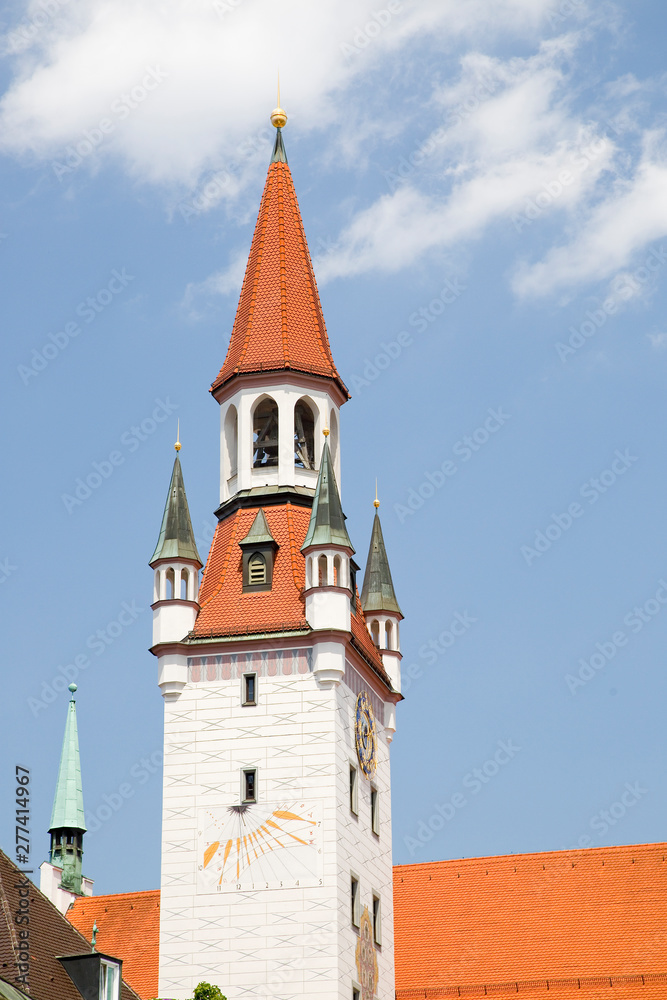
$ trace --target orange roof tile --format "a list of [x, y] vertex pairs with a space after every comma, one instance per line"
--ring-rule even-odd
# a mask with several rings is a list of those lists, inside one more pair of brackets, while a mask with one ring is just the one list
[[[261, 506], [240, 509], [218, 523], [202, 578], [199, 596], [200, 610], [190, 638], [208, 638], [285, 631], [310, 630], [305, 615], [305, 559], [301, 550], [308, 528], [311, 512], [310, 508], [287, 503], [262, 507], [272, 536], [278, 544], [274, 564], [271, 590], [243, 593], [242, 552], [238, 543], [246, 536]], [[381, 657], [367, 629], [358, 593], [351, 623], [352, 643], [388, 687], [391, 683], [384, 669]]]
[[123, 977], [136, 993], [144, 1000], [150, 1000], [158, 995], [159, 914], [160, 898], [159, 889], [141, 892], [87, 897], [79, 897], [66, 913], [68, 920], [87, 940], [91, 941], [93, 924], [97, 922], [98, 930], [96, 941], [97, 950], [123, 960]]
[[[515, 993], [527, 989], [541, 994], [555, 987], [538, 981], [565, 980], [556, 991], [558, 997], [587, 996], [583, 980], [599, 976], [604, 996], [611, 978], [667, 973], [667, 843], [460, 860], [397, 866], [394, 871], [396, 985], [398, 998], [458, 995]], [[642, 987], [634, 996], [667, 996], [667, 979], [660, 985]], [[620, 996], [633, 996], [632, 987]]]
[[332, 357], [314, 274], [290, 170], [286, 162], [272, 162], [269, 168], [227, 355], [221, 370], [212, 386], [213, 393], [236, 374], [289, 369], [334, 379], [347, 399], [349, 395], [337, 371]]
[[311, 509], [288, 503], [263, 508], [272, 536], [278, 544], [273, 570], [272, 588], [267, 591], [242, 593], [242, 552], [238, 544], [248, 533], [260, 507], [242, 508], [218, 523], [202, 579], [199, 597], [200, 609], [191, 638], [308, 629], [303, 592], [305, 581], [305, 561], [299, 550], [306, 533]]

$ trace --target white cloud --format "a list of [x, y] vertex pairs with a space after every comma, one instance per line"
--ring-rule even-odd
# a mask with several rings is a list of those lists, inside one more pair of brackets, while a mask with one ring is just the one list
[[667, 333], [662, 332], [660, 333], [649, 333], [648, 337], [653, 348], [661, 351], [667, 349]]
[[515, 291], [522, 296], [536, 296], [549, 294], [564, 287], [572, 288], [587, 282], [600, 281], [628, 266], [636, 257], [637, 253], [653, 241], [667, 237], [667, 151], [662, 133], [651, 133], [646, 138], [642, 157], [632, 177], [628, 179], [618, 179], [611, 193], [580, 220], [576, 233], [568, 243], [550, 250], [540, 262], [520, 269], [514, 280]]
[[[113, 125], [89, 163], [115, 155], [131, 174], [148, 182], [194, 185], [203, 170], [218, 168], [249, 136], [265, 125], [273, 98], [278, 59], [282, 68], [284, 102], [302, 129], [320, 128], [323, 121], [338, 121], [347, 113], [340, 93], [359, 75], [420, 35], [437, 31], [448, 38], [500, 24], [530, 31], [548, 8], [547, 0], [424, 0], [412, 5], [403, 0], [317, 0], [231, 0], [67, 0], [51, 0], [56, 13], [44, 19], [39, 1], [28, 4], [25, 15], [5, 37], [5, 49], [15, 53], [16, 74], [0, 105], [0, 146], [5, 152], [49, 160], [108, 118]], [[158, 67], [167, 77], [132, 113], [120, 119], [113, 106], [141, 82], [148, 69]]]
[[[570, 35], [545, 44], [534, 58], [499, 61], [473, 54], [463, 60], [461, 80], [436, 95], [436, 103], [446, 109], [445, 122], [415, 151], [404, 156], [385, 176], [395, 190], [361, 212], [345, 227], [338, 242], [340, 248], [319, 262], [318, 275], [323, 280], [374, 270], [390, 272], [411, 265], [430, 249], [448, 247], [479, 236], [489, 224], [504, 218], [522, 232], [539, 217], [570, 209], [591, 193], [600, 177], [611, 168], [616, 145], [570, 114], [563, 92], [567, 82], [560, 63], [574, 51], [576, 39]], [[435, 175], [444, 194], [424, 194], [420, 187]]]

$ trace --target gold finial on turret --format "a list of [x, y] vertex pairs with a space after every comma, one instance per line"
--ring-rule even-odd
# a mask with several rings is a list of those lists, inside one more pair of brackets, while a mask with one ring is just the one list
[[174, 445], [174, 447], [177, 453], [181, 450], [180, 435], [180, 417], [177, 423], [177, 440]]
[[277, 128], [281, 128], [285, 126], [287, 121], [287, 116], [280, 104], [280, 87], [279, 72], [278, 74], [277, 99], [277, 106], [272, 112], [270, 116], [271, 123]]
[[374, 506], [376, 510], [380, 507], [380, 502], [378, 498], [377, 482], [377, 478], [376, 477], [375, 484], [375, 495]]
[[330, 435], [330, 431], [328, 428], [324, 428], [323, 430], [323, 434], [325, 437], [326, 438]]

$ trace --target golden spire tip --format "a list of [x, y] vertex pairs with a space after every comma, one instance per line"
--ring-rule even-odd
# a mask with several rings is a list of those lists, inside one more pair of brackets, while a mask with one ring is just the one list
[[277, 100], [277, 106], [272, 112], [270, 116], [271, 123], [277, 128], [281, 128], [284, 127], [287, 121], [287, 116], [280, 103], [280, 86], [279, 71], [278, 73]]
[[329, 436], [330, 432], [331, 431], [327, 428], [324, 428], [323, 430], [323, 434], [325, 437], [326, 438]]
[[376, 477], [375, 484], [375, 495], [374, 506], [377, 510], [380, 506], [380, 502], [378, 498], [377, 482], [377, 478]]
[[180, 435], [180, 417], [177, 424], [177, 440], [174, 445], [175, 450], [177, 453], [181, 450]]

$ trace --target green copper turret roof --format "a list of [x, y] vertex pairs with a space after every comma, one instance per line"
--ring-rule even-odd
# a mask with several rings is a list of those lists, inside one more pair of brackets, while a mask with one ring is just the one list
[[240, 546], [249, 546], [270, 543], [276, 544], [271, 532], [263, 510], [260, 508], [246, 536], [238, 542]]
[[157, 546], [149, 563], [150, 566], [159, 559], [176, 559], [191, 560], [203, 565], [198, 553], [192, 527], [179, 457], [176, 455]]
[[307, 534], [301, 549], [302, 552], [310, 546], [335, 545], [345, 547], [354, 551], [345, 524], [345, 517], [342, 508], [328, 443], [325, 441], [309, 525]]
[[276, 133], [276, 137], [272, 157], [269, 163], [280, 162], [288, 163], [282, 136], [282, 129], [277, 126]]
[[75, 701], [73, 693], [69, 704], [51, 821], [49, 831], [64, 829], [86, 832], [85, 824], [77, 724]]
[[403, 616], [395, 595], [388, 559], [383, 538], [379, 515], [376, 510], [373, 526], [361, 597], [361, 602], [364, 612], [382, 611], [393, 612]]

